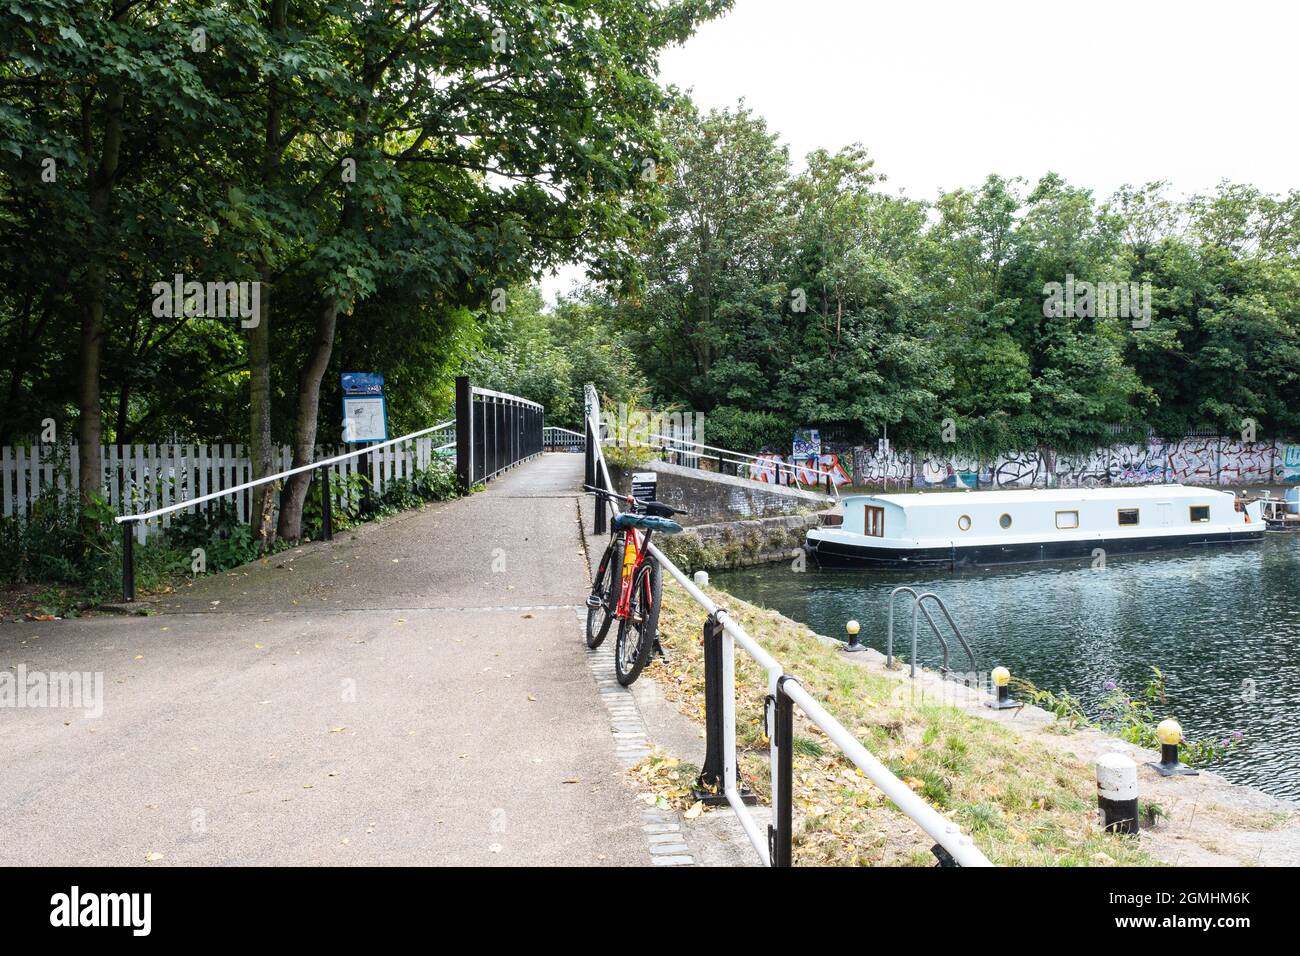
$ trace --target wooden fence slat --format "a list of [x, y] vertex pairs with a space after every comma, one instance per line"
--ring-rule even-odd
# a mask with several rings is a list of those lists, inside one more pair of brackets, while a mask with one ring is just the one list
[[30, 513], [30, 507], [27, 498], [27, 483], [26, 450], [20, 445], [15, 451], [15, 500], [16, 506], [20, 513], [25, 514]]
[[[201, 444], [198, 449], [198, 481], [199, 497], [203, 497], [208, 493], [209, 483], [208, 469], [210, 464], [209, 461], [209, 450], [210, 446], [206, 444]], [[206, 509], [207, 505], [202, 506]]]
[[[160, 507], [168, 507], [172, 502], [172, 488], [175, 465], [174, 445], [164, 445], [160, 447], [159, 471]], [[170, 526], [170, 514], [162, 516], [160, 523], [163, 528]]]
[[28, 463], [28, 468], [30, 479], [30, 500], [33, 505], [39, 497], [42, 485], [41, 451], [40, 446], [34, 444], [31, 448]]
[[13, 459], [12, 450], [6, 445], [0, 452], [0, 485], [2, 485], [3, 515], [7, 517], [14, 515], [13, 500], [11, 488], [11, 475], [13, 468]]

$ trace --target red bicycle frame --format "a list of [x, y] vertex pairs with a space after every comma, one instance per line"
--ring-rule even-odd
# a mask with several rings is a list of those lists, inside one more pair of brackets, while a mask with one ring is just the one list
[[[643, 564], [647, 553], [644, 549], [644, 535], [638, 530], [632, 527], [624, 537], [623, 554], [620, 561], [621, 577], [619, 598], [614, 616], [619, 620], [626, 619], [629, 614], [633, 583], [637, 573]], [[650, 579], [646, 578], [646, 611], [653, 600], [653, 591]]]

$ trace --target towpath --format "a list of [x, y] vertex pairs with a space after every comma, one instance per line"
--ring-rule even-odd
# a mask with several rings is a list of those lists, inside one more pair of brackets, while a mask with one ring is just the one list
[[578, 522], [582, 456], [557, 454], [527, 462], [472, 497], [425, 507], [195, 583], [159, 602], [149, 617], [104, 615], [74, 621], [0, 625], [0, 671], [103, 674], [103, 716], [62, 708], [0, 708], [5, 771], [0, 778], [0, 864], [414, 864], [645, 864], [651, 861], [642, 818], [582, 641], [579, 608], [589, 578]]

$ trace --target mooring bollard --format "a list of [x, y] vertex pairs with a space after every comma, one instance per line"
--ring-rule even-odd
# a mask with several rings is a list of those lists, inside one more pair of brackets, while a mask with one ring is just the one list
[[703, 570], [697, 570], [693, 575], [693, 580], [696, 585], [701, 588], [709, 586], [709, 576], [707, 571]]
[[1136, 763], [1125, 755], [1118, 753], [1107, 753], [1098, 758], [1096, 765], [1098, 796], [1098, 806], [1102, 812], [1105, 831], [1136, 835], [1139, 831]]
[[1184, 765], [1179, 760], [1179, 746], [1183, 738], [1181, 727], [1175, 719], [1168, 718], [1157, 724], [1156, 735], [1161, 745], [1161, 759], [1159, 763], [1150, 764], [1162, 776], [1185, 775], [1198, 775], [1198, 771]]
[[[706, 619], [702, 632], [705, 670], [705, 759], [693, 790], [693, 797], [707, 806], [720, 806], [729, 803], [725, 791], [724, 734], [734, 733], [734, 727], [729, 728], [724, 725], [724, 694], [728, 689], [723, 687], [723, 626], [715, 612]], [[737, 776], [737, 785], [742, 801], [748, 805], [756, 805], [757, 797], [744, 785]]]
[[856, 620], [849, 620], [846, 624], [846, 629], [848, 636], [848, 644], [843, 650], [847, 652], [857, 652], [865, 650], [866, 646], [859, 643], [858, 638], [860, 630], [860, 623]]
[[1022, 706], [1018, 702], [1012, 701], [1009, 697], [1009, 686], [1011, 675], [1008, 669], [1002, 666], [996, 666], [991, 673], [991, 678], [996, 690], [996, 697], [994, 701], [985, 702], [987, 706], [997, 710], [1015, 708]]

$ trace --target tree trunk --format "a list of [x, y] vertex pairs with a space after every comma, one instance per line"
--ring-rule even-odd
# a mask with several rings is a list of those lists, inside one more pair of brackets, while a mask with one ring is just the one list
[[[84, 279], [78, 291], [81, 318], [78, 369], [79, 379], [78, 394], [79, 488], [83, 502], [99, 491], [101, 463], [100, 446], [102, 435], [100, 381], [100, 363], [103, 339], [104, 297], [107, 279], [103, 256], [108, 249], [99, 248], [92, 251]], [[90, 178], [90, 208], [93, 218], [103, 234], [121, 149], [124, 94], [117, 92], [109, 95], [105, 104], [104, 128], [100, 162]]]
[[[259, 264], [260, 297], [257, 324], [249, 329], [250, 415], [249, 451], [253, 478], [258, 479], [274, 473], [271, 427], [271, 381], [269, 314], [269, 298], [272, 264], [264, 259]], [[282, 150], [282, 93], [278, 80], [269, 80], [264, 144], [261, 168], [262, 183], [270, 184], [278, 180]], [[272, 482], [253, 489], [251, 521], [253, 536], [261, 553], [267, 553], [275, 543], [275, 529], [273, 521], [275, 487]], [[287, 30], [288, 0], [273, 0], [269, 10], [271, 32], [278, 44]]]
[[100, 444], [102, 436], [100, 404], [100, 358], [103, 330], [103, 303], [104, 279], [102, 266], [94, 265], [89, 268], [85, 285], [80, 294], [81, 317], [78, 370], [79, 381], [78, 398], [79, 413], [78, 436], [79, 489], [82, 500], [87, 501], [98, 491], [101, 466]]
[[[339, 305], [337, 300], [331, 297], [322, 303], [317, 316], [314, 339], [307, 360], [299, 376], [293, 443], [293, 467], [309, 464], [312, 460], [316, 438], [320, 387], [331, 356]], [[281, 495], [278, 534], [283, 539], [296, 542], [301, 536], [302, 511], [311, 478], [311, 472], [304, 472], [288, 479]]]
[[[260, 269], [260, 280], [263, 285], [259, 299], [258, 323], [248, 330], [248, 340], [250, 383], [250, 426], [249, 443], [250, 463], [254, 480], [274, 473], [271, 427], [271, 373], [268, 305], [269, 265]], [[253, 537], [262, 553], [269, 551], [275, 541], [275, 528], [273, 522], [275, 483], [268, 483], [253, 489], [251, 522]]]

